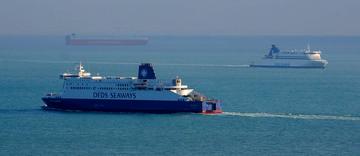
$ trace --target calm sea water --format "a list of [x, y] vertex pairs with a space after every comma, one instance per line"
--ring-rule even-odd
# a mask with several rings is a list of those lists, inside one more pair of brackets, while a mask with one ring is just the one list
[[[359, 155], [360, 148], [360, 37], [316, 37], [312, 36], [282, 37], [241, 37], [231, 36], [209, 37], [178, 37], [152, 36], [148, 45], [131, 47], [81, 46], [65, 46], [63, 36], [0, 36], [0, 155]], [[138, 63], [149, 62], [154, 64], [157, 76], [161, 79], [169, 79], [179, 75], [187, 85], [208, 96], [223, 100], [223, 115], [179, 114], [106, 113], [82, 112], [62, 112], [44, 111], [40, 109], [43, 104], [40, 98], [47, 92], [59, 91], [63, 82], [57, 78], [59, 74], [72, 69], [80, 60], [84, 63], [86, 69], [94, 74], [107, 75], [136, 76]], [[329, 61], [327, 69], [267, 69], [246, 67], [249, 63], [262, 57], [273, 43], [278, 45], [281, 49], [303, 49], [309, 43], [312, 47], [323, 51], [323, 57]]]

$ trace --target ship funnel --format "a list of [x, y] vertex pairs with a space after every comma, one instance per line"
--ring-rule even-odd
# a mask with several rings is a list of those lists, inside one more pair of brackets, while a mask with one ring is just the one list
[[138, 75], [138, 79], [156, 79], [155, 73], [153, 68], [152, 64], [148, 63], [141, 63], [143, 64], [139, 65]]

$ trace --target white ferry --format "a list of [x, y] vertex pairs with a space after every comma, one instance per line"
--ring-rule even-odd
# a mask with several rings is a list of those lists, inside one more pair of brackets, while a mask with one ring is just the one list
[[325, 68], [325, 67], [328, 63], [328, 61], [321, 58], [321, 51], [317, 50], [315, 51], [311, 51], [309, 46], [304, 50], [281, 51], [274, 45], [273, 44], [270, 50], [269, 54], [265, 55], [261, 60], [254, 62], [250, 63], [250, 67], [268, 67], [289, 68]]
[[45, 102], [44, 109], [51, 109], [73, 110], [96, 111], [121, 112], [146, 112], [161, 113], [184, 112], [209, 113], [220, 113], [222, 112], [219, 100], [211, 99], [195, 91], [182, 83], [181, 79], [177, 77], [168, 82], [164, 82], [156, 79], [152, 64], [144, 63], [139, 66], [138, 77], [113, 77], [91, 76], [91, 73], [85, 71], [81, 62], [77, 69], [77, 73], [64, 73], [59, 76], [63, 81], [62, 93], [49, 93], [41, 99]]

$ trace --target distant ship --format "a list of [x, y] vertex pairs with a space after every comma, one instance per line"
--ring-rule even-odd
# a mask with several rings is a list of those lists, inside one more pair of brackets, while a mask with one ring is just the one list
[[67, 45], [102, 45], [121, 46], [129, 46], [146, 45], [148, 42], [148, 38], [142, 37], [135, 37], [129, 38], [131, 37], [126, 38], [110, 37], [79, 37], [75, 34], [74, 33], [66, 36], [65, 39]]
[[261, 60], [254, 62], [250, 63], [250, 67], [267, 67], [288, 68], [325, 68], [325, 67], [328, 63], [328, 61], [321, 58], [321, 51], [317, 50], [318, 51], [311, 51], [309, 46], [308, 45], [307, 49], [301, 50], [281, 51], [274, 45], [273, 44], [271, 49], [269, 53], [262, 58]]
[[164, 113], [184, 112], [207, 113], [220, 113], [222, 112], [219, 100], [207, 98], [207, 97], [195, 91], [186, 85], [182, 84], [182, 80], [178, 77], [168, 82], [156, 79], [155, 73], [152, 64], [144, 63], [139, 66], [138, 77], [111, 77], [93, 76], [88, 72], [86, 72], [81, 63], [78, 67], [76, 73], [65, 73], [60, 75], [60, 77], [63, 81], [62, 93], [49, 93], [41, 99], [45, 102], [44, 109], [74, 110], [95, 111], [120, 112], [141, 112]]

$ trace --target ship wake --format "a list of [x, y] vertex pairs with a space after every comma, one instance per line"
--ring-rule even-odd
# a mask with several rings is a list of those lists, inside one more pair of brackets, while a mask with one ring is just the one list
[[360, 117], [354, 116], [348, 116], [342, 115], [344, 116], [334, 115], [319, 115], [299, 114], [295, 114], [287, 113], [289, 114], [282, 113], [284, 114], [278, 113], [255, 113], [237, 112], [223, 112], [222, 116], [236, 116], [245, 117], [264, 118], [281, 118], [292, 119], [311, 120], [334, 120], [353, 121], [360, 121]]
[[241, 65], [229, 64], [158, 64], [156, 65], [171, 66], [191, 66], [206, 67], [235, 67], [233, 68], [242, 67], [249, 67], [249, 65], [244, 65], [246, 64]]

